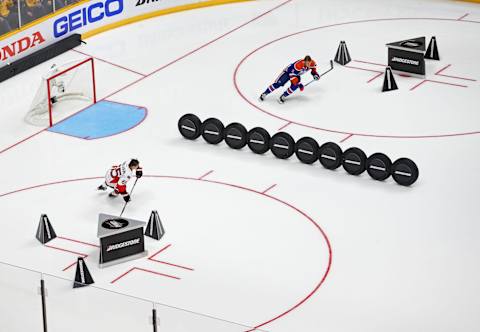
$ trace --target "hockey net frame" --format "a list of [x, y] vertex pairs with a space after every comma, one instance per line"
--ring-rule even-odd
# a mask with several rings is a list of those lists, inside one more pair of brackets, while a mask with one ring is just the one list
[[[47, 92], [48, 118], [48, 126], [49, 128], [53, 126], [53, 111], [54, 103], [52, 103], [52, 86], [51, 82], [57, 78], [65, 74], [82, 66], [89, 66], [88, 63], [90, 63], [91, 81], [92, 95], [92, 99], [91, 101], [93, 105], [97, 102], [96, 89], [95, 66], [93, 57], [89, 57], [65, 68], [51, 76], [45, 79]], [[75, 96], [79, 97], [81, 95], [77, 93], [71, 93], [67, 92], [58, 97], [58, 101], [57, 102], [63, 99], [75, 98]]]

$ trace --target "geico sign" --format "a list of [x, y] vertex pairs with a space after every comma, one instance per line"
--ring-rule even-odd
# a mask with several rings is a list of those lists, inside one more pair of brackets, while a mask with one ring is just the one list
[[1, 47], [0, 52], [0, 60], [5, 62], [8, 58], [13, 57], [27, 50], [45, 42], [45, 39], [40, 32], [35, 32], [30, 36], [26, 36], [20, 39], [15, 41], [8, 45]]
[[105, 1], [96, 2], [88, 6], [72, 12], [55, 20], [53, 26], [55, 39], [75, 30], [92, 23], [100, 21], [106, 17], [111, 17], [119, 14], [123, 12], [124, 8], [123, 0], [103, 0]]

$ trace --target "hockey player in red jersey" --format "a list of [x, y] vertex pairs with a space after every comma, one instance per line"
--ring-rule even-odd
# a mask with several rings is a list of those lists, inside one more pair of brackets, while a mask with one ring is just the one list
[[108, 195], [111, 197], [116, 197], [120, 194], [126, 202], [130, 202], [130, 196], [127, 191], [127, 182], [134, 176], [139, 179], [143, 174], [143, 171], [139, 164], [139, 161], [136, 159], [130, 159], [117, 166], [112, 166], [107, 172], [105, 176], [105, 183], [101, 185], [96, 189], [105, 191], [108, 187], [114, 190]]
[[271, 85], [263, 92], [259, 98], [262, 101], [264, 101], [267, 95], [285, 84], [290, 81], [290, 87], [280, 96], [279, 101], [280, 103], [284, 103], [286, 97], [293, 93], [295, 90], [300, 89], [300, 91], [304, 91], [304, 87], [301, 81], [301, 75], [310, 70], [312, 75], [315, 80], [319, 80], [320, 76], [316, 69], [316, 62], [308, 55], [302, 59], [295, 62], [286, 67], [278, 77], [275, 82]]

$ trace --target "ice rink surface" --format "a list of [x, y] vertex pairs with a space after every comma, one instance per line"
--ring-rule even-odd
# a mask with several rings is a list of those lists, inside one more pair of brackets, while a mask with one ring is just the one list
[[[480, 94], [480, 6], [454, 1], [314, 0], [264, 0], [199, 9], [143, 21], [88, 38], [87, 44], [0, 84], [1, 105], [0, 158], [3, 176], [0, 191], [3, 239], [0, 243], [0, 261], [70, 279], [74, 277], [72, 265], [79, 253], [85, 256], [96, 286], [270, 331], [369, 331], [452, 331], [471, 332], [480, 330], [479, 200]], [[368, 153], [384, 152], [393, 160], [405, 156], [417, 162], [421, 177], [412, 187], [399, 187], [391, 178], [383, 183], [372, 180], [366, 173], [354, 178], [341, 169], [329, 172], [318, 163], [308, 166], [295, 159], [279, 160], [270, 153], [260, 156], [245, 149], [240, 151], [182, 138], [176, 128], [179, 117], [192, 112], [203, 120], [214, 116], [224, 123], [239, 122], [250, 128], [262, 126], [272, 134], [282, 129], [297, 139], [308, 135], [320, 142], [338, 142], [343, 149], [356, 146]], [[62, 135], [26, 124], [23, 120], [42, 75], [53, 64], [89, 57], [95, 57], [98, 99], [146, 107], [149, 115], [137, 126], [116, 136], [90, 140]], [[150, 257], [99, 270], [96, 232], [98, 212], [119, 214], [124, 202], [95, 191], [108, 167], [132, 157], [139, 158], [147, 176], [139, 180], [125, 216], [146, 221], [152, 210], [158, 210], [167, 232], [161, 242], [146, 241]], [[427, 80], [396, 76], [400, 90], [381, 94], [387, 43], [420, 36], [437, 36], [441, 61], [427, 61]], [[261, 104], [257, 98], [287, 64], [309, 53], [324, 71], [342, 39], [346, 41], [353, 61], [344, 67], [337, 65], [333, 71], [281, 105], [275, 101], [277, 91]], [[77, 314], [92, 324], [86, 329], [93, 331], [110, 318], [98, 314], [112, 303], [93, 299], [59, 284], [51, 287], [50, 293], [65, 294], [65, 298], [49, 296], [57, 330], [76, 330], [70, 324]], [[27, 307], [18, 291], [7, 294], [0, 303], [0, 331], [18, 331], [18, 308]], [[40, 213], [47, 213], [59, 237], [49, 244], [54, 248], [42, 247], [34, 237]], [[167, 331], [218, 331], [239, 331], [243, 330], [196, 324], [182, 329], [178, 326]], [[150, 331], [146, 320], [143, 330], [123, 316], [111, 331]], [[21, 286], [32, 284], [3, 266], [2, 280], [18, 279]], [[167, 321], [179, 313], [160, 312], [161, 319]], [[142, 305], [133, 301], [122, 304], [138, 311]], [[94, 308], [99, 316], [90, 316], [85, 307]], [[175, 277], [163, 277], [140, 269]]]

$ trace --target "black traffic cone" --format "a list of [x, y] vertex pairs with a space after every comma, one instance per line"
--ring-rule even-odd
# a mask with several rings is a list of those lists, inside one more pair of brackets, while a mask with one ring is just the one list
[[351, 58], [347, 47], [345, 41], [341, 41], [337, 50], [337, 52], [335, 56], [335, 62], [336, 62], [342, 65], [345, 65], [351, 61]]
[[437, 42], [436, 43], [436, 38], [437, 37], [433, 36], [430, 41], [426, 52], [424, 57], [425, 59], [440, 60]]
[[87, 266], [84, 261], [83, 257], [78, 257], [77, 262], [76, 268], [75, 279], [73, 286], [73, 288], [77, 288], [87, 286], [94, 283], [94, 281], [89, 271]]
[[382, 92], [390, 91], [399, 89], [395, 81], [394, 76], [392, 72], [391, 67], [387, 66], [385, 70], [384, 80], [383, 85]]
[[47, 215], [46, 214], [42, 214], [40, 218], [36, 234], [36, 238], [43, 244], [45, 244], [53, 239], [57, 237], [52, 225], [51, 224]]
[[161, 220], [157, 211], [155, 210], [156, 211], [152, 211], [146, 228], [145, 231], [145, 235], [154, 239], [159, 240], [162, 238], [165, 233]]

